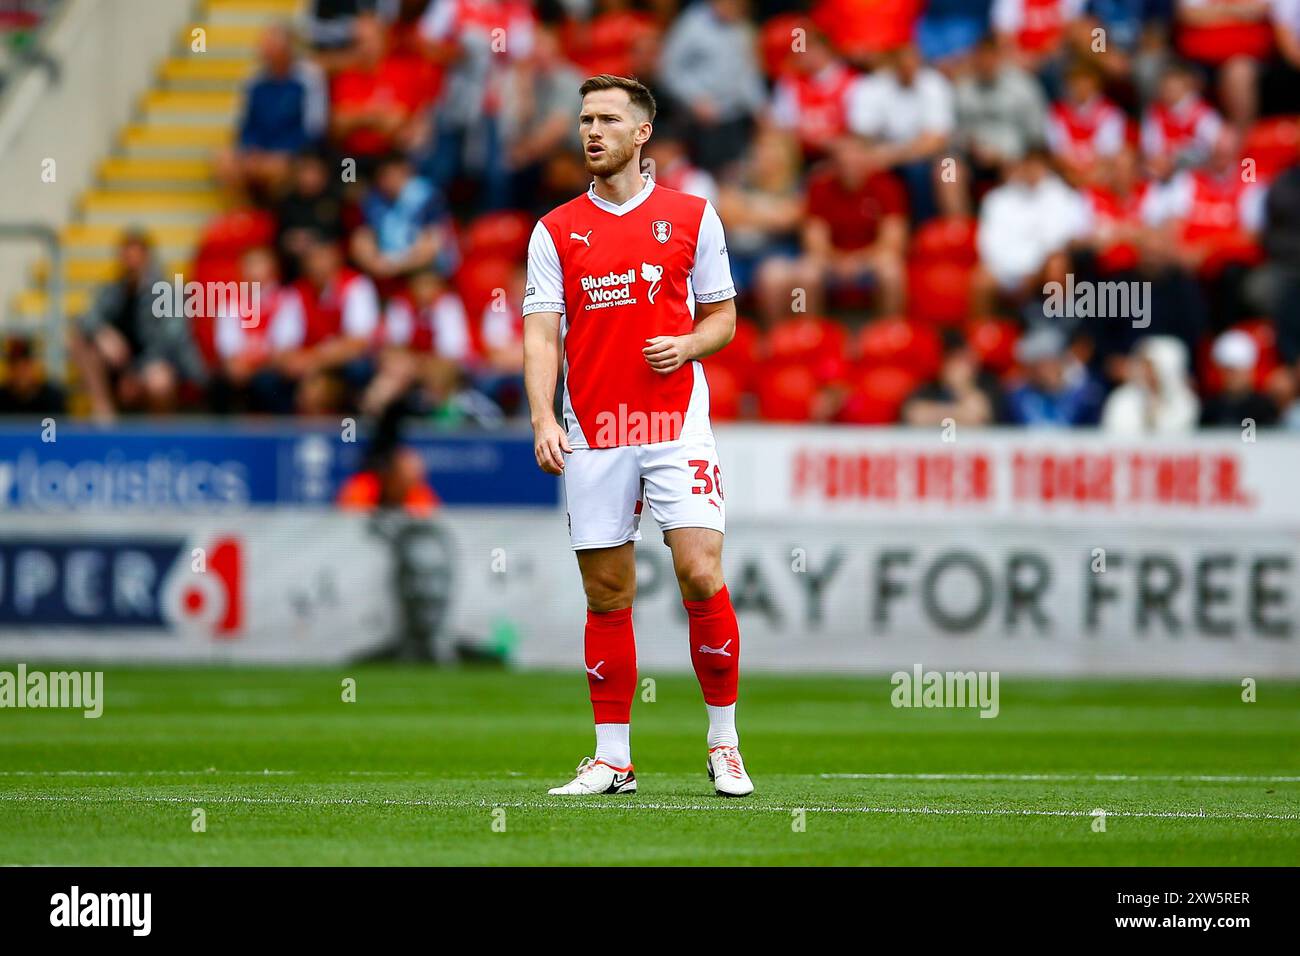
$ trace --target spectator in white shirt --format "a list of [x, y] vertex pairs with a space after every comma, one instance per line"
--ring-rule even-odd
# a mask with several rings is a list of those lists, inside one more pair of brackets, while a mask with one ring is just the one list
[[872, 138], [879, 144], [884, 161], [898, 172], [907, 183], [913, 220], [919, 224], [936, 213], [935, 179], [941, 172], [940, 164], [936, 162], [948, 145], [955, 126], [955, 108], [952, 86], [940, 72], [924, 65], [915, 46], [907, 45], [890, 54], [886, 66], [856, 81], [849, 94], [848, 123], [854, 133]]
[[1085, 213], [1082, 197], [1053, 173], [1047, 153], [1037, 147], [1011, 167], [1002, 185], [987, 193], [981, 208], [977, 234], [977, 245], [980, 263], [976, 273], [973, 303], [978, 315], [991, 311], [996, 299], [1002, 296], [1021, 306], [1030, 296], [1041, 295], [1046, 282], [1063, 281], [1068, 268], [1067, 246], [1084, 233]]

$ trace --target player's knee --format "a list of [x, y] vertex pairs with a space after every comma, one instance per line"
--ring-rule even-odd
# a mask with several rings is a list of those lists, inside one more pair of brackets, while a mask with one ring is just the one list
[[702, 559], [681, 563], [676, 570], [680, 590], [684, 600], [693, 601], [707, 600], [719, 591], [724, 583], [721, 569], [718, 563], [711, 560]]
[[586, 593], [588, 608], [599, 614], [632, 606], [635, 596], [635, 581], [626, 581], [622, 575], [611, 573], [589, 574], [584, 580], [584, 589]]

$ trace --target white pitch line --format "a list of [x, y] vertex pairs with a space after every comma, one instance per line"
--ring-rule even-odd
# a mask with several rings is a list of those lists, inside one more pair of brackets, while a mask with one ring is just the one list
[[[1113, 783], [1136, 782], [1261, 783], [1299, 783], [1300, 775], [1249, 775], [1083, 774], [1050, 773], [1032, 774], [990, 773], [880, 773], [822, 773], [815, 776], [821, 779], [904, 781], [1082, 782]], [[210, 768], [199, 770], [38, 770], [0, 771], [0, 777], [100, 777], [167, 776], [188, 777], [250, 776], [256, 777], [301, 775], [304, 771], [277, 769], [249, 770], [224, 770]], [[424, 776], [439, 776], [435, 774], [403, 771], [384, 771], [350, 770], [310, 772], [317, 776], [340, 774], [352, 777]], [[526, 775], [517, 771], [507, 771], [508, 776], [517, 777]], [[785, 775], [797, 777], [806, 775]]]
[[823, 773], [818, 776], [823, 779], [942, 781], [1061, 782], [1204, 782], [1208, 783], [1229, 782], [1300, 782], [1300, 776], [1270, 775], [1169, 775], [1161, 774], [1139, 775], [1117, 774], [1052, 774], [956, 773]]
[[[318, 806], [398, 806], [443, 809], [494, 809], [498, 808], [639, 811], [790, 813], [801, 811], [810, 813], [865, 814], [1091, 818], [1095, 811], [1083, 809], [960, 808], [888, 806], [781, 806], [748, 804], [721, 800], [708, 804], [681, 804], [641, 801], [633, 797], [623, 797], [614, 801], [570, 800], [543, 801], [537, 800], [492, 801], [435, 799], [417, 800], [398, 799], [205, 796], [192, 798], [133, 795], [64, 795], [0, 793], [0, 802], [113, 804], [148, 803], [175, 804], [191, 806], [204, 804]], [[1204, 811], [1106, 810], [1106, 817], [1129, 818], [1299, 821], [1300, 814]]]
[[105, 770], [95, 771], [73, 770], [46, 770], [0, 771], [0, 777], [113, 777], [136, 776], [285, 776], [296, 775], [299, 771], [289, 770], [219, 770], [212, 768], [204, 770]]

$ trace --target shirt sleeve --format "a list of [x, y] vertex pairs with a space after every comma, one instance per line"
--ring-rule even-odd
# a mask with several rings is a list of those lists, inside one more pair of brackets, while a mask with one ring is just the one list
[[1239, 215], [1242, 226], [1247, 232], [1258, 233], [1262, 231], [1266, 223], [1265, 204], [1267, 196], [1267, 187], [1260, 184], [1256, 184], [1245, 189], [1239, 200]]
[[456, 24], [456, 5], [454, 0], [433, 0], [425, 10], [418, 23], [417, 30], [421, 38], [432, 41], [445, 41], [453, 35]]
[[467, 319], [462, 302], [456, 295], [448, 293], [440, 298], [434, 309], [434, 317], [436, 324], [436, 339], [438, 355], [456, 361], [465, 361], [471, 356], [470, 339]]
[[990, 11], [990, 23], [996, 33], [1008, 34], [1017, 32], [1020, 28], [1023, 21], [1023, 10], [1022, 5], [1014, 0], [993, 0]]
[[1165, 151], [1165, 137], [1160, 128], [1160, 124], [1151, 112], [1141, 120], [1141, 150], [1144, 156], [1161, 156]]
[[510, 309], [496, 310], [490, 305], [484, 308], [481, 320], [481, 334], [483, 342], [489, 349], [505, 349], [515, 344], [519, 339], [516, 315]]
[[776, 85], [771, 99], [769, 116], [771, 121], [778, 129], [787, 130], [792, 130], [797, 127], [799, 119], [799, 111], [797, 97], [793, 83], [788, 80], [780, 80]]
[[1098, 154], [1105, 156], [1112, 156], [1118, 153], [1124, 148], [1127, 126], [1124, 116], [1117, 110], [1109, 111], [1096, 132], [1095, 144]]
[[952, 132], [955, 122], [954, 97], [952, 87], [944, 77], [936, 72], [929, 76], [929, 82], [924, 83], [921, 90], [923, 114], [921, 118], [921, 128], [927, 133], [940, 133], [946, 135]]
[[216, 319], [214, 333], [214, 343], [218, 355], [223, 359], [229, 359], [235, 357], [242, 351], [244, 338], [239, 317], [232, 315], [223, 308], [219, 313]]
[[885, 124], [885, 112], [882, 106], [878, 92], [878, 82], [870, 75], [858, 77], [850, 86], [846, 94], [846, 122], [851, 131], [859, 135], [874, 136], [881, 132]]
[[731, 273], [723, 226], [719, 217], [712, 204], [706, 201], [698, 233], [694, 266], [692, 272], [692, 287], [696, 303], [708, 303], [721, 301], [735, 297], [736, 293]]
[[563, 276], [559, 257], [553, 239], [543, 224], [539, 222], [534, 229], [529, 243], [525, 294], [521, 312], [525, 315], [542, 312], [565, 313]]
[[342, 323], [343, 331], [348, 337], [369, 339], [373, 337], [378, 326], [380, 309], [377, 291], [370, 279], [360, 275], [349, 284], [344, 296]]
[[399, 298], [394, 298], [389, 303], [384, 314], [384, 328], [383, 333], [385, 345], [402, 346], [408, 345], [412, 338], [414, 322], [412, 312], [407, 302]]
[[272, 318], [267, 337], [276, 350], [288, 350], [300, 347], [305, 339], [306, 327], [305, 313], [301, 297], [296, 289], [289, 289], [284, 295]]

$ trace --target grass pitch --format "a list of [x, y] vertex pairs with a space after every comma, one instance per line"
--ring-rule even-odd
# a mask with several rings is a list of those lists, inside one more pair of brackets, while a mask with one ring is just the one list
[[[1243, 703], [1236, 683], [1057, 682], [1002, 679], [1000, 716], [981, 720], [976, 711], [893, 709], [887, 676], [846, 679], [746, 675], [739, 715], [744, 754], [758, 789], [747, 801], [716, 798], [704, 774], [704, 713], [693, 676], [659, 677], [654, 702], [635, 704], [633, 742], [640, 791], [636, 796], [578, 801], [546, 796], [592, 747], [585, 681], [580, 673], [464, 672], [370, 666], [334, 670], [112, 669], [105, 674], [105, 714], [92, 721], [73, 711], [0, 709], [0, 864], [108, 865], [585, 864], [691, 864], [1294, 865], [1300, 858], [1300, 684], [1261, 683], [1257, 703]], [[345, 676], [357, 680], [355, 704], [340, 700]], [[194, 832], [195, 809], [205, 811], [206, 832]], [[1104, 833], [1092, 815], [1106, 810]]]

